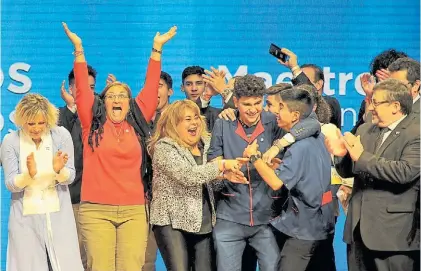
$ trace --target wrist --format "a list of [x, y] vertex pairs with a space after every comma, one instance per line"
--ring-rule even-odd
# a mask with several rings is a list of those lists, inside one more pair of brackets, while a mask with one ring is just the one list
[[159, 51], [162, 51], [163, 45], [163, 44], [158, 43], [154, 42], [153, 44], [153, 48]]
[[254, 164], [257, 160], [261, 159], [261, 154], [259, 153], [257, 153], [250, 156], [250, 163]]
[[82, 44], [75, 44], [74, 46], [74, 50], [77, 51], [83, 51], [83, 47]]
[[291, 67], [291, 72], [294, 72], [300, 69], [301, 68], [297, 65], [295, 65]]

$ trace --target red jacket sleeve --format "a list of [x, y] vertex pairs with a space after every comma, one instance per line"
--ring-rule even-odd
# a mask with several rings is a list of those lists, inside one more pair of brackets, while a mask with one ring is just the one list
[[161, 62], [150, 59], [149, 62], [147, 71], [145, 84], [143, 88], [137, 96], [136, 101], [145, 118], [147, 122], [150, 122], [156, 110], [158, 103], [158, 92], [159, 84], [161, 69]]
[[77, 91], [76, 92], [76, 103], [78, 115], [82, 126], [82, 130], [90, 129], [91, 124], [92, 120], [92, 110], [94, 99], [94, 94], [89, 85], [88, 76], [87, 62], [82, 62], [78, 63], [74, 62], [74, 70], [76, 86]]

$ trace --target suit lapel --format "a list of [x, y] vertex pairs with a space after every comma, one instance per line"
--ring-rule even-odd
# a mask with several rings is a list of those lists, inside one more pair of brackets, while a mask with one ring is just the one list
[[412, 109], [412, 113], [415, 114], [420, 114], [420, 99], [419, 99], [413, 104]]
[[408, 125], [412, 120], [414, 116], [412, 115], [408, 115], [405, 119], [400, 122], [396, 128], [392, 131], [391, 132], [387, 138], [380, 147], [377, 153], [376, 153], [379, 157], [385, 151], [388, 146], [398, 138], [403, 131]]

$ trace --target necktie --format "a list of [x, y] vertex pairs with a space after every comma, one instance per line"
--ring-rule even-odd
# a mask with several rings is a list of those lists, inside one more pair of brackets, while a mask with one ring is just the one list
[[386, 133], [390, 131], [391, 130], [387, 127], [383, 127], [385, 128], [382, 128], [380, 133], [377, 139], [376, 138], [375, 147], [375, 152], [376, 154], [379, 150], [382, 144], [383, 140], [384, 137]]

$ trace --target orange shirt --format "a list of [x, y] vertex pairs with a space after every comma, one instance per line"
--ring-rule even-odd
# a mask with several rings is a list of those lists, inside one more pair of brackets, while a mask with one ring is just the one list
[[[94, 153], [88, 144], [88, 140], [92, 119], [92, 110], [94, 99], [94, 95], [89, 86], [88, 77], [87, 62], [81, 63], [74, 63], [75, 78], [77, 91], [76, 96], [76, 103], [79, 117], [82, 127], [82, 140], [84, 145], [83, 154], [83, 170], [81, 194], [81, 201], [86, 201], [95, 203], [115, 205], [136, 205], [145, 203], [143, 183], [142, 183], [140, 170], [142, 161], [142, 149], [134, 130], [126, 121], [122, 124], [114, 124], [108, 118], [104, 125], [104, 131], [98, 147], [94, 147]], [[150, 121], [157, 107], [158, 95], [158, 90], [161, 68], [161, 62], [150, 59], [147, 72], [145, 85], [143, 89], [137, 96], [136, 101], [144, 116], [146, 121]], [[117, 141], [117, 134], [123, 134], [120, 138], [120, 142]]]

